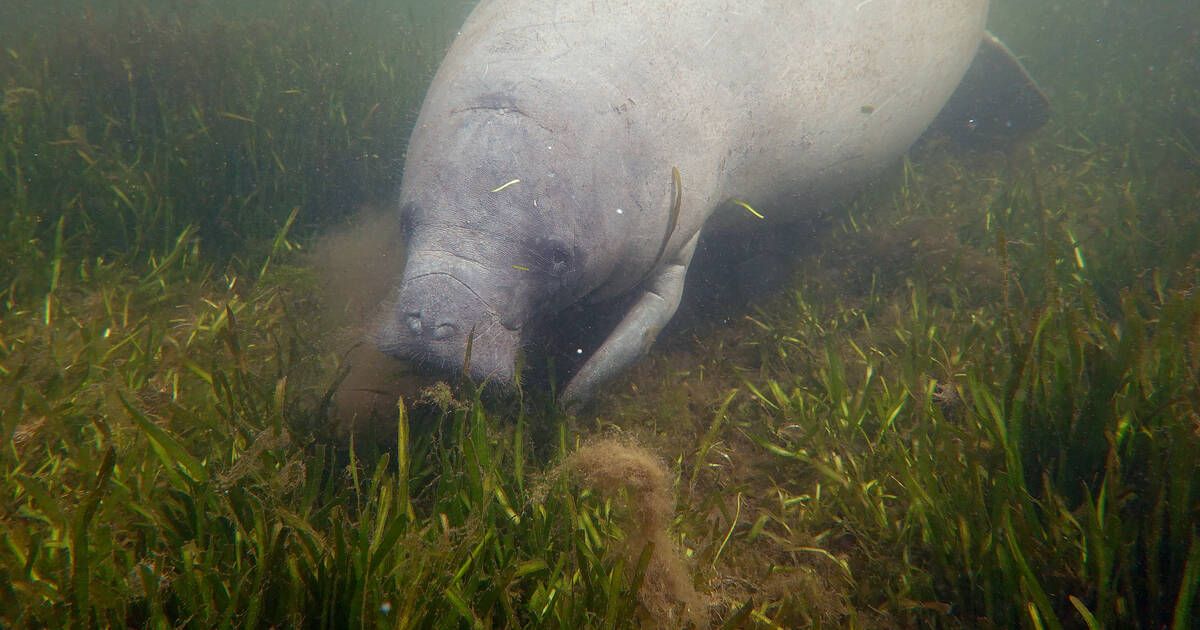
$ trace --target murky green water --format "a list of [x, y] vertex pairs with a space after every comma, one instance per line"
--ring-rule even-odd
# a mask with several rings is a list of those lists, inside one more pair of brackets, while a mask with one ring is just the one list
[[[380, 355], [364, 339], [402, 260], [392, 219], [408, 138], [427, 86], [471, 3], [306, 0], [237, 2], [11, 1], [0, 10], [0, 626], [641, 627], [1091, 627], [1194, 628], [1200, 615], [1200, 268], [1200, 9], [1192, 1], [995, 3], [988, 25], [1019, 57], [1050, 100], [1052, 119], [1023, 143], [985, 151], [931, 135], [874, 182], [796, 233], [804, 247], [783, 266], [749, 272], [767, 286], [750, 301], [727, 283], [690, 280], [682, 309], [650, 353], [576, 414], [558, 411], [545, 387], [544, 357], [529, 348], [532, 377], [517, 394], [481, 397], [469, 383], [442, 382]], [[582, 328], [599, 326], [574, 309], [561, 325]], [[571, 345], [554, 357], [560, 373], [574, 365]]]

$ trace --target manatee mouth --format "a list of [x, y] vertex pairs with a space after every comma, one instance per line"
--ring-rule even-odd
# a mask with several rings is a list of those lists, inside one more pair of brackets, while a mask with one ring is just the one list
[[422, 371], [451, 377], [466, 374], [478, 383], [506, 389], [515, 387], [517, 375], [516, 365], [520, 338], [520, 328], [510, 328], [501, 324], [501, 319], [476, 291], [449, 272], [428, 272], [405, 279], [393, 304], [386, 309], [384, 320], [376, 335], [376, 345], [386, 354], [413, 363]]

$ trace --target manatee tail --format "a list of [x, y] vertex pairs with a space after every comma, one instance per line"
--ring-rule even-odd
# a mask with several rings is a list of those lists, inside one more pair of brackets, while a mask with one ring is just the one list
[[959, 86], [933, 123], [931, 129], [944, 133], [965, 144], [1003, 144], [1017, 140], [1044, 125], [1049, 120], [1050, 110], [1047, 98], [1011, 50], [990, 32], [986, 32], [973, 61]]

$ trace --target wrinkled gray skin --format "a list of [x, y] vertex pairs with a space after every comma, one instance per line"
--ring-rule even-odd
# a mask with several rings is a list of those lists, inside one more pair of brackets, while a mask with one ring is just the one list
[[[485, 0], [473, 11], [433, 81], [411, 139], [400, 198], [408, 258], [401, 285], [377, 340], [383, 351], [440, 370], [461, 371], [471, 337], [469, 372], [475, 380], [511, 387], [517, 354], [538, 322], [572, 304], [602, 302], [634, 294], [626, 317], [572, 378], [561, 396], [568, 403], [582, 400], [644, 353], [678, 306], [685, 274], [701, 230], [735, 232], [757, 221], [786, 221], [834, 200], [900, 156], [931, 122], [959, 82], [983, 35], [987, 0]], [[668, 234], [675, 192], [673, 168], [680, 172], [681, 194], [677, 225]], [[767, 217], [760, 220], [732, 201], [743, 200]]]

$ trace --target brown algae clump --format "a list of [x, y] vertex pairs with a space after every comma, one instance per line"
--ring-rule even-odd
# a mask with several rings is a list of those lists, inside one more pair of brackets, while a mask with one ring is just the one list
[[610, 497], [624, 491], [628, 500], [629, 519], [625, 553], [628, 557], [628, 566], [636, 566], [640, 555], [648, 544], [652, 544], [652, 554], [646, 566], [638, 596], [641, 603], [657, 624], [680, 626], [677, 612], [682, 606], [684, 618], [697, 627], [707, 627], [703, 598], [695, 589], [680, 554], [666, 533], [673, 514], [669, 472], [661, 459], [642, 447], [624, 440], [604, 438], [583, 445], [564, 462], [562, 469], [574, 475], [584, 485]]

